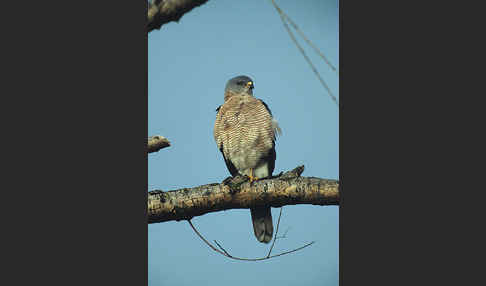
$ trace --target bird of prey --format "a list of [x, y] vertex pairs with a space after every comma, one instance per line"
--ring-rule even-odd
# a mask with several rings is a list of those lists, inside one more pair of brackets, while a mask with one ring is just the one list
[[[218, 147], [222, 154], [227, 167], [232, 176], [247, 175], [250, 179], [250, 183], [260, 178], [271, 177], [275, 166], [276, 155], [275, 148], [276, 135], [281, 132], [277, 122], [273, 117], [271, 111], [263, 101], [254, 97], [253, 92], [254, 84], [252, 79], [247, 76], [238, 76], [229, 80], [226, 85], [224, 95], [224, 104], [218, 107], [214, 130], [214, 137]], [[270, 206], [257, 206], [250, 208], [255, 236], [259, 242], [267, 243], [271, 241], [273, 234], [273, 226]]]

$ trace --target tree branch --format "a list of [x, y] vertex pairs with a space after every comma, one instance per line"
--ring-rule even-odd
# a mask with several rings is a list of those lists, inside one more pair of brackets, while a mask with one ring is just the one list
[[148, 33], [155, 29], [160, 29], [162, 25], [163, 25], [172, 21], [178, 22], [182, 16], [186, 13], [190, 11], [194, 8], [199, 6], [207, 2], [209, 0], [153, 0], [148, 3], [147, 24], [147, 33]]
[[257, 205], [269, 205], [273, 207], [280, 207], [286, 205], [306, 204], [321, 205], [339, 205], [339, 181], [312, 177], [299, 177], [303, 170], [303, 165], [282, 175], [268, 179], [259, 180], [250, 184], [245, 177], [239, 176], [224, 184], [215, 183], [191, 188], [187, 188], [165, 192], [157, 190], [148, 193], [148, 223], [185, 220], [208, 213], [232, 209], [242, 209]]
[[163, 148], [165, 148], [171, 146], [169, 141], [165, 137], [157, 135], [156, 136], [152, 136], [148, 138], [148, 153], [156, 152]]

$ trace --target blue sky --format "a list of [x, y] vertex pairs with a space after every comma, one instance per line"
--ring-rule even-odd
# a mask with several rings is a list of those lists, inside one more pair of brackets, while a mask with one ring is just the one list
[[[303, 176], [338, 179], [339, 161], [339, 111], [290, 38], [270, 0], [250, 0], [244, 1], [211, 0], [183, 16], [179, 23], [170, 23], [148, 34], [148, 134], [166, 136], [173, 146], [149, 155], [148, 189], [170, 190], [223, 181], [229, 174], [212, 136], [217, 107], [223, 103], [223, 90], [228, 79], [238, 75], [249, 75], [255, 82], [254, 96], [265, 101], [278, 121], [283, 133], [276, 141], [277, 158], [274, 174], [292, 169], [302, 163], [306, 167]], [[314, 245], [295, 253], [260, 262], [244, 262], [230, 260], [211, 250], [193, 232], [187, 222], [168, 222], [148, 225], [148, 285], [192, 285], [197, 282], [212, 285], [338, 285], [339, 259], [338, 206], [297, 205], [284, 207], [280, 228], [283, 232], [288, 229], [287, 238], [278, 240], [272, 253], [293, 249], [311, 241], [317, 241]], [[339, 65], [338, 0], [300, 1], [280, 0], [278, 4], [335, 66]], [[251, 258], [266, 256], [269, 246], [257, 242], [253, 234], [249, 209], [210, 213], [191, 220], [209, 241], [217, 239], [232, 255]], [[300, 42], [335, 96], [339, 98], [338, 77], [310, 47], [297, 35]], [[279, 209], [272, 208], [275, 226]]]

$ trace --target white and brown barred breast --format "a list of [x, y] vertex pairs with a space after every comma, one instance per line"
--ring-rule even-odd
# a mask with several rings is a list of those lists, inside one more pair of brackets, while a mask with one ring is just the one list
[[249, 175], [250, 168], [254, 170], [254, 175], [261, 178], [270, 176], [267, 165], [266, 159], [270, 151], [274, 147], [275, 132], [278, 127], [269, 112], [261, 101], [250, 95], [233, 95], [226, 100], [217, 113], [214, 129], [214, 137], [219, 148], [223, 147], [223, 152], [225, 157], [230, 160], [239, 172], [244, 175]]

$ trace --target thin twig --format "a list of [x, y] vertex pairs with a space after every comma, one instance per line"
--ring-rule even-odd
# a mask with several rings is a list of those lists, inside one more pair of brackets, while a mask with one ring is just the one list
[[[303, 246], [290, 251], [285, 252], [275, 255], [268, 257], [269, 258], [277, 257], [279, 256], [288, 254], [302, 249], [311, 245], [315, 243], [315, 241], [313, 241]], [[264, 259], [266, 259], [265, 257]]]
[[226, 254], [221, 251], [217, 249], [204, 238], [197, 230], [193, 225], [191, 221], [192, 220], [187, 220], [190, 225], [197, 235], [209, 246], [215, 251], [219, 253], [221, 253], [221, 254], [226, 256]]
[[272, 3], [280, 14], [284, 16], [287, 20], [293, 27], [301, 36], [314, 50], [329, 66], [333, 71], [337, 72], [337, 70], [324, 55], [305, 35], [297, 25], [290, 17], [290, 16], [283, 11], [276, 3], [274, 0], [272, 0]]
[[284, 234], [281, 236], [277, 237], [277, 239], [287, 238], [286, 237], [286, 236], [290, 228], [291, 227], [288, 227]]
[[280, 211], [277, 224], [275, 235], [273, 242], [270, 249], [269, 250], [267, 257], [269, 257], [274, 246], [275, 242], [276, 241], [279, 228], [280, 221], [283, 207], [282, 208], [281, 206]]
[[221, 250], [225, 252], [227, 256], [232, 256], [218, 243], [215, 239], [214, 241], [218, 246]]
[[265, 260], [276, 257], [292, 253], [307, 247], [311, 245], [316, 242], [313, 241], [301, 247], [272, 256], [259, 258], [244, 258], [236, 257], [231, 255], [223, 248], [216, 242], [221, 249], [223, 249], [223, 251], [222, 251], [218, 249], [206, 240], [197, 230], [192, 223], [190, 219], [188, 220], [187, 220], [191, 227], [198, 236], [211, 248], [215, 251], [229, 258], [237, 260], [246, 261], [258, 261]]
[[293, 27], [301, 36], [315, 51], [329, 66], [333, 71], [337, 73], [337, 71], [336, 67], [332, 64], [330, 62], [318, 48], [307, 38], [295, 23], [286, 13], [282, 11], [282, 13], [287, 20]]
[[308, 57], [303, 49], [299, 44], [295, 38], [295, 37], [288, 26], [288, 25], [285, 21], [285, 17], [281, 16], [282, 21], [285, 27], [292, 39], [299, 49], [301, 53], [311, 67], [311, 68], [316, 75], [323, 86], [328, 92], [334, 102], [339, 106], [339, 105], [336, 98], [332, 93], [330, 89], [323, 79], [321, 77], [319, 73]]
[[289, 34], [292, 40], [296, 45], [305, 59], [311, 67], [311, 68], [316, 75], [323, 86], [328, 92], [331, 97], [335, 103], [339, 106], [339, 104], [336, 98], [332, 93], [330, 89], [321, 77], [319, 73], [308, 57], [303, 49], [297, 41], [286, 21], [286, 18], [282, 11], [277, 5], [274, 0], [271, 0], [276, 9], [280, 15], [283, 24], [285, 28]]

